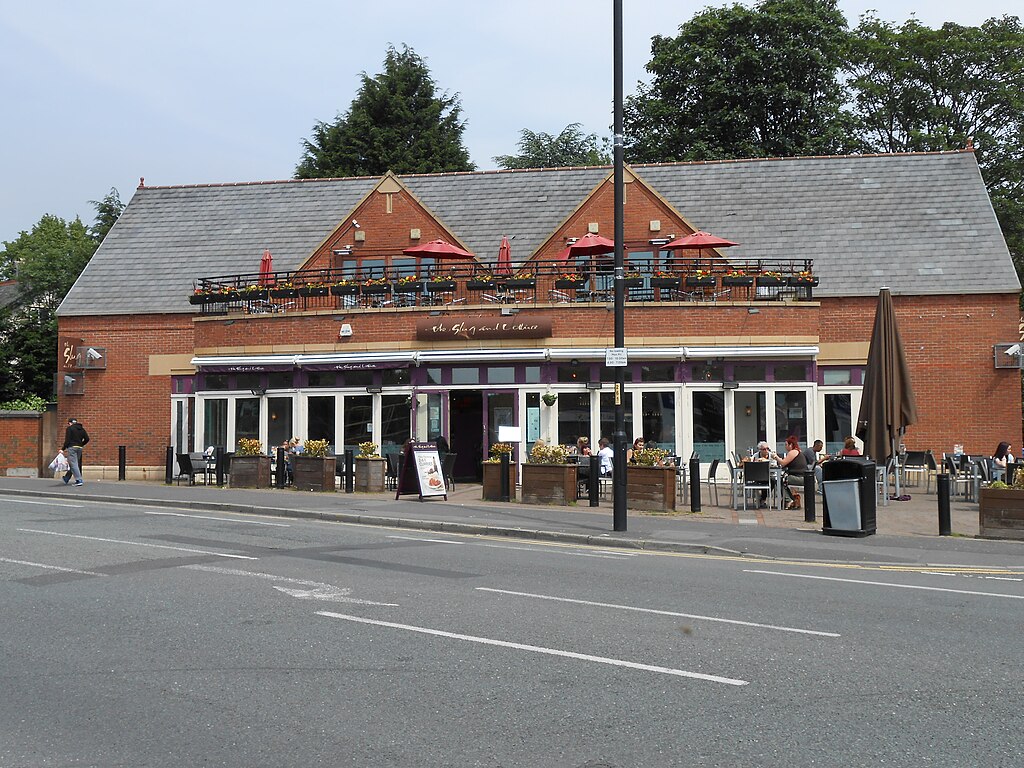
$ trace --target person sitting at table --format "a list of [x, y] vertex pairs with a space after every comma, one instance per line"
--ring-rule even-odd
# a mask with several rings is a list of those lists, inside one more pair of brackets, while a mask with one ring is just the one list
[[801, 494], [792, 490], [789, 484], [790, 478], [799, 482], [802, 487], [807, 468], [806, 458], [800, 448], [798, 439], [793, 435], [786, 438], [786, 452], [784, 456], [777, 456], [779, 466], [785, 470], [785, 476], [783, 482], [783, 488], [789, 500], [786, 506], [786, 510], [799, 510], [801, 506]]
[[1004, 441], [999, 443], [995, 453], [993, 455], [993, 462], [996, 468], [1005, 471], [1008, 464], [1015, 464], [1015, 459], [1010, 453], [1011, 443]]
[[607, 437], [602, 437], [599, 441], [599, 448], [598, 455], [600, 459], [599, 467], [601, 476], [610, 476], [613, 471], [613, 460], [614, 452]]
[[[772, 450], [770, 444], [765, 441], [760, 441], [757, 445], [757, 452], [755, 456], [748, 461], [765, 462], [772, 460]], [[762, 509], [767, 508], [767, 504], [768, 490], [761, 490], [758, 504], [758, 508]]]
[[839, 456], [861, 456], [860, 452], [858, 451], [855, 437], [849, 436], [844, 439], [844, 448], [839, 452]]
[[589, 442], [589, 438], [586, 436], [580, 436], [577, 441], [576, 448], [576, 455], [582, 457], [588, 457], [592, 455], [592, 453]]
[[645, 441], [643, 437], [639, 437], [635, 439], [631, 448], [627, 450], [627, 463], [631, 464], [634, 463], [633, 455], [635, 451], [642, 450], [645, 448]]

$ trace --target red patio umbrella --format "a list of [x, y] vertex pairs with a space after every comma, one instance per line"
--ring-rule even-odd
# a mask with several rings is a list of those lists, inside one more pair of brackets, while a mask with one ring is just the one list
[[259, 272], [259, 278], [258, 283], [262, 286], [269, 286], [274, 284], [272, 256], [269, 249], [265, 249], [261, 258]]
[[735, 242], [724, 239], [703, 231], [699, 230], [689, 235], [675, 240], [661, 247], [661, 249], [666, 250], [686, 249], [697, 250], [705, 248], [716, 248], [736, 246], [740, 244]]
[[444, 240], [437, 239], [424, 244], [410, 247], [403, 250], [403, 254], [415, 256], [432, 257], [439, 260], [468, 260], [476, 258], [474, 254]]
[[503, 236], [499, 249], [495, 270], [495, 274], [502, 275], [512, 275], [511, 246], [507, 236]]
[[581, 255], [595, 255], [611, 253], [615, 251], [615, 244], [614, 242], [595, 233], [588, 233], [568, 246], [569, 258]]

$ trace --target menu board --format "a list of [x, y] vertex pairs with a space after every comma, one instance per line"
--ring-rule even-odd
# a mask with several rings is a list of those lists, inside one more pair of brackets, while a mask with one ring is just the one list
[[447, 499], [447, 495], [442, 462], [435, 444], [409, 442], [403, 448], [403, 457], [396, 498], [404, 494], [417, 494], [421, 500], [425, 498], [441, 496]]

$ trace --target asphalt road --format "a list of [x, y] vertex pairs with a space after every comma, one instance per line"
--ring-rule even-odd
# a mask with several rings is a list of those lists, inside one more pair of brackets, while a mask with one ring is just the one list
[[89, 502], [0, 497], [0, 767], [147, 766], [485, 766], [489, 768], [607, 766], [1019, 766], [1024, 760], [1022, 722], [1024, 569], [925, 569], [629, 551], [307, 521]]

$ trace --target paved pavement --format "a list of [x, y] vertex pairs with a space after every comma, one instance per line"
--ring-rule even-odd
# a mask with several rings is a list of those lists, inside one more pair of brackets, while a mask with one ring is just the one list
[[688, 496], [674, 514], [629, 512], [626, 532], [613, 532], [611, 501], [603, 500], [598, 508], [589, 507], [586, 500], [568, 508], [482, 501], [480, 485], [459, 484], [447, 499], [418, 500], [414, 495], [395, 500], [394, 494], [303, 493], [290, 488], [255, 490], [211, 486], [87, 480], [83, 487], [65, 486], [59, 479], [0, 477], [0, 497], [21, 496], [68, 498], [80, 497], [92, 500], [240, 513], [288, 516], [459, 533], [474, 533], [666, 551], [731, 553], [751, 557], [806, 559], [861, 563], [920, 564], [951, 564], [1024, 570], [1024, 543], [979, 539], [977, 504], [956, 500], [951, 503], [952, 536], [939, 536], [937, 496], [920, 488], [907, 489], [912, 499], [877, 507], [877, 534], [861, 538], [822, 535], [820, 496], [815, 522], [804, 522], [804, 511], [757, 510], [735, 511], [729, 505], [729, 490], [720, 491], [719, 506], [705, 496], [700, 513], [690, 513]]

